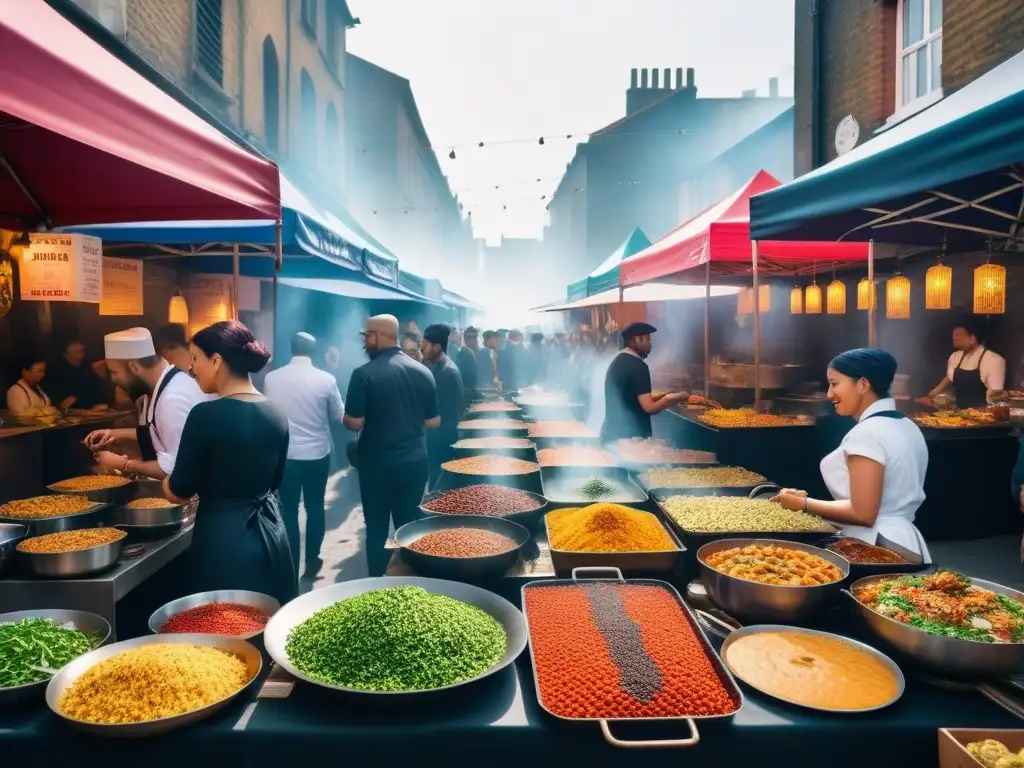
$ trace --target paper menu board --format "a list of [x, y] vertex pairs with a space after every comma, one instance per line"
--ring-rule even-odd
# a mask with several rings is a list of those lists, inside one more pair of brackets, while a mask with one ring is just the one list
[[138, 316], [143, 314], [143, 260], [117, 258], [104, 256], [102, 262], [102, 293], [99, 311], [99, 315], [118, 316]]
[[89, 236], [45, 233], [30, 233], [31, 246], [25, 249], [20, 258], [20, 273], [21, 299], [27, 301], [73, 301], [89, 303], [100, 303], [102, 290], [102, 244], [99, 238]]

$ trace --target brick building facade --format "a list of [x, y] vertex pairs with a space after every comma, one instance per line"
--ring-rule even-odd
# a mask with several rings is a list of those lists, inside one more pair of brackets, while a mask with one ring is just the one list
[[795, 170], [797, 177], [833, 159], [837, 153], [834, 138], [839, 123], [849, 114], [859, 123], [859, 144], [870, 139], [875, 133], [907, 118], [967, 84], [1024, 48], [1024, 4], [1019, 0], [795, 0]]

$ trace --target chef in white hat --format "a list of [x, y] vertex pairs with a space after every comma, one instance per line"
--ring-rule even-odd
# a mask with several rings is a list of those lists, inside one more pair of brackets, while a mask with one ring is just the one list
[[[157, 355], [151, 334], [146, 328], [137, 327], [106, 335], [104, 339], [106, 363], [113, 381], [135, 400], [149, 394], [147, 405], [139, 427], [132, 429], [105, 429], [93, 431], [86, 437], [85, 444], [95, 451], [96, 460], [102, 467], [159, 479], [171, 474], [185, 422], [193, 406], [208, 399], [193, 378]], [[129, 445], [136, 445], [142, 460], [128, 457], [109, 449]]]

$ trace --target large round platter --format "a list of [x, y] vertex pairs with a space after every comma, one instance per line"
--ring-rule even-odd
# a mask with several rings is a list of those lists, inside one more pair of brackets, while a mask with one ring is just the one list
[[[702, 581], [712, 602], [727, 613], [744, 622], [792, 622], [804, 619], [822, 608], [839, 595], [843, 581], [850, 575], [850, 564], [846, 559], [832, 552], [803, 543], [773, 539], [751, 538], [732, 538], [718, 540], [703, 545], [696, 553]], [[775, 546], [815, 555], [835, 565], [843, 575], [839, 580], [827, 584], [808, 586], [790, 586], [765, 584], [728, 575], [706, 564], [705, 559], [713, 553], [749, 545]]]
[[54, 553], [40, 553], [17, 551], [18, 558], [22, 568], [31, 575], [42, 578], [75, 578], [102, 572], [117, 565], [125, 545], [126, 537], [117, 540], [85, 549]]
[[[740, 628], [730, 633], [720, 649], [720, 655], [724, 664], [734, 676], [745, 684], [765, 695], [801, 708], [840, 714], [858, 714], [886, 708], [899, 700], [905, 689], [905, 678], [898, 665], [889, 657], [868, 645], [847, 637], [826, 632], [784, 625], [753, 625]], [[741, 638], [767, 632], [796, 633], [831, 638], [848, 644], [856, 649], [873, 657], [889, 669], [898, 684], [896, 695], [888, 701], [877, 706], [858, 709], [841, 709], [817, 706], [782, 697], [754, 684], [741, 675], [729, 664], [727, 653], [730, 646]]]
[[[276, 613], [266, 627], [264, 637], [266, 649], [272, 659], [297, 679], [353, 698], [386, 700], [390, 703], [406, 702], [457, 689], [495, 674], [513, 662], [527, 645], [528, 632], [523, 614], [508, 601], [487, 590], [461, 582], [415, 577], [381, 577], [362, 579], [339, 583], [307, 593], [288, 603]], [[507, 643], [504, 655], [493, 667], [476, 676], [452, 685], [420, 691], [390, 692], [377, 692], [348, 688], [313, 679], [300, 672], [290, 661], [286, 649], [287, 638], [292, 629], [317, 612], [338, 602], [370, 591], [401, 586], [418, 586], [430, 593], [444, 595], [482, 609], [502, 625], [506, 633]]]
[[[185, 611], [212, 603], [228, 603], [255, 608], [267, 614], [271, 617], [280, 609], [280, 603], [274, 597], [257, 592], [242, 590], [215, 590], [190, 595], [171, 601], [155, 611], [149, 618], [148, 626], [152, 634], [160, 634], [162, 626], [171, 618]], [[262, 634], [264, 630], [238, 636], [233, 635], [224, 637], [235, 637], [236, 639], [249, 640]]]
[[122, 504], [133, 498], [136, 493], [134, 481], [130, 480], [123, 485], [93, 490], [78, 490], [62, 489], [57, 482], [46, 486], [47, 490], [55, 494], [83, 496], [96, 503]]
[[[1004, 678], [1024, 672], [1024, 643], [990, 643], [929, 634], [925, 631], [882, 615], [862, 603], [854, 597], [858, 588], [877, 581], [888, 581], [904, 576], [920, 576], [919, 572], [870, 576], [858, 579], [845, 592], [872, 633], [900, 653], [945, 678], [952, 677], [979, 680]], [[1024, 604], [1024, 593], [990, 581], [970, 578], [973, 585], [1010, 598]]]
[[[95, 635], [101, 639], [97, 648], [102, 648], [110, 638], [112, 630], [109, 622], [97, 614], [73, 610], [51, 609], [39, 609], [0, 614], [0, 624], [18, 621], [28, 618], [43, 618], [51, 620], [59, 625], [69, 624], [83, 633]], [[36, 695], [42, 695], [50, 680], [45, 680], [0, 689], [0, 704], [4, 705], [21, 702]]]
[[[52, 678], [46, 688], [46, 702], [52, 712], [75, 727], [104, 736], [119, 738], [148, 736], [168, 732], [206, 719], [227, 705], [252, 686], [262, 670], [262, 655], [252, 644], [244, 640], [204, 634], [161, 634], [148, 636], [112, 644], [90, 652], [71, 662]], [[62, 715], [58, 705], [62, 696], [83, 674], [98, 663], [122, 652], [154, 644], [177, 644], [213, 647], [235, 654], [247, 667], [248, 681], [236, 692], [214, 703], [186, 713], [138, 723], [118, 724], [99, 724], [79, 720]]]

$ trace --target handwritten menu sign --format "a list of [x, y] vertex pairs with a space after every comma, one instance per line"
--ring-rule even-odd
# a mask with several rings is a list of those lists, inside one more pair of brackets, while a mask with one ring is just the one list
[[102, 293], [99, 311], [99, 315], [122, 316], [137, 316], [143, 314], [143, 260], [102, 257]]
[[23, 252], [20, 262], [21, 299], [27, 301], [73, 301], [100, 304], [102, 291], [102, 244], [99, 238], [89, 236], [41, 233], [30, 233], [31, 246]]

